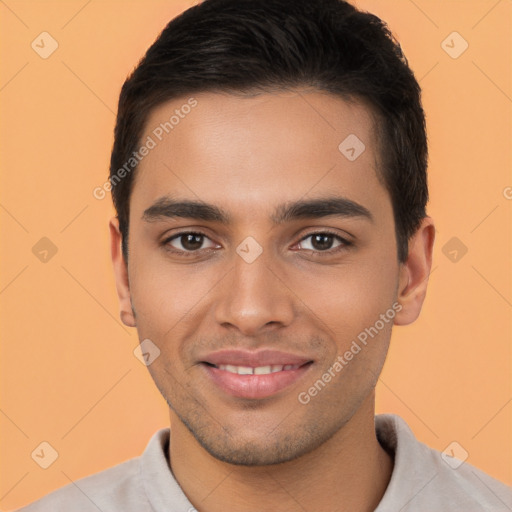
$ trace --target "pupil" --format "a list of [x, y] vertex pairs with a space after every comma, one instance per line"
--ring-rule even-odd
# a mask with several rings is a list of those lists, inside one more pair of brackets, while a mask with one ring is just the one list
[[182, 237], [182, 244], [185, 249], [190, 250], [195, 250], [200, 248], [202, 244], [202, 235], [198, 234], [187, 234]]
[[324, 234], [318, 234], [313, 236], [312, 243], [313, 247], [318, 250], [326, 249], [330, 249], [332, 245], [333, 240], [332, 239], [332, 235]]

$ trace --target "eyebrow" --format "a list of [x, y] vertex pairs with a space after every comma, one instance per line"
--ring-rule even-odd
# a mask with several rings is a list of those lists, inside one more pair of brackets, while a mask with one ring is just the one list
[[[301, 219], [314, 219], [335, 216], [345, 218], [362, 218], [373, 222], [374, 218], [370, 211], [359, 203], [343, 197], [331, 197], [302, 200], [284, 203], [278, 206], [270, 218], [274, 225]], [[147, 222], [153, 222], [163, 219], [182, 218], [193, 219], [210, 222], [216, 222], [228, 225], [232, 220], [231, 215], [220, 207], [200, 201], [186, 200], [176, 200], [166, 196], [159, 199], [143, 212], [142, 219]]]

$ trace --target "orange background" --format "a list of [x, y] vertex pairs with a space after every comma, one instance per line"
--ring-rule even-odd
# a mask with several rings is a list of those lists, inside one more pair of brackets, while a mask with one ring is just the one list
[[[0, 200], [2, 235], [0, 294], [2, 329], [0, 428], [0, 506], [3, 511], [17, 508], [65, 484], [140, 454], [153, 433], [168, 422], [167, 408], [144, 366], [132, 355], [137, 343], [136, 331], [120, 324], [108, 248], [107, 221], [113, 213], [109, 197], [97, 201], [91, 192], [106, 180], [117, 100], [122, 82], [167, 22], [192, 3], [181, 1], [8, 1], [0, 3], [1, 33], [0, 78], [2, 186]], [[508, 1], [360, 0], [357, 5], [384, 18], [397, 36], [422, 87], [430, 140], [430, 215], [437, 221], [437, 238], [431, 282], [422, 317], [412, 326], [395, 328], [391, 349], [377, 391], [377, 412], [394, 412], [404, 417], [420, 440], [442, 451], [455, 439], [469, 454], [468, 462], [512, 485], [512, 399], [511, 372], [512, 306], [511, 245], [512, 228], [511, 121], [512, 3]], [[48, 441], [60, 455], [53, 465], [43, 471], [30, 456], [41, 441]], [[60, 46], [48, 59], [42, 59], [30, 46], [43, 30], [49, 32]], [[455, 60], [445, 52], [441, 43], [455, 30], [470, 44], [467, 50]], [[57, 247], [57, 253], [43, 262], [31, 251], [43, 236]], [[459, 251], [455, 263], [449, 257], [454, 248]], [[460, 243], [468, 248], [461, 257]]]

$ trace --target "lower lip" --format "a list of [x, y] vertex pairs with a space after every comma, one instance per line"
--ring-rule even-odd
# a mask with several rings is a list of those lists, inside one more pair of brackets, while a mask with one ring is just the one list
[[269, 397], [292, 385], [302, 377], [309, 369], [312, 363], [308, 363], [294, 370], [285, 370], [263, 375], [242, 375], [225, 371], [203, 363], [202, 366], [215, 384], [226, 393], [234, 397], [250, 399], [260, 399]]

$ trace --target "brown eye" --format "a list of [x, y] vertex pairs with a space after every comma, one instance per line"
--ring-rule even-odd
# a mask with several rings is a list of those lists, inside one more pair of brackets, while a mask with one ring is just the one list
[[336, 249], [351, 245], [350, 242], [337, 235], [327, 232], [320, 232], [316, 233], [313, 233], [303, 238], [300, 242], [300, 248], [303, 249], [324, 252], [328, 251], [332, 249]]
[[181, 238], [181, 243], [184, 249], [193, 251], [194, 250], [200, 249], [203, 243], [203, 236], [196, 234], [187, 234], [185, 235], [181, 235], [180, 240]]
[[[201, 249], [208, 248], [212, 248], [216, 246], [209, 240], [207, 236], [201, 233], [187, 232], [185, 233], [181, 233], [174, 236], [167, 240], [165, 244], [170, 246], [174, 249], [178, 251], [185, 252], [192, 252], [197, 251]], [[205, 242], [209, 242], [210, 245], [204, 246]]]
[[331, 235], [321, 234], [314, 234], [311, 239], [311, 245], [317, 250], [326, 250], [331, 249], [335, 238]]

